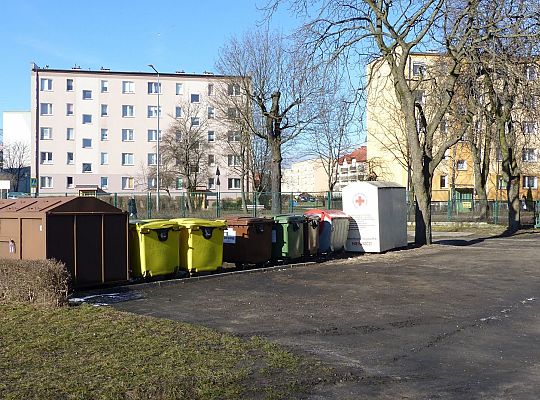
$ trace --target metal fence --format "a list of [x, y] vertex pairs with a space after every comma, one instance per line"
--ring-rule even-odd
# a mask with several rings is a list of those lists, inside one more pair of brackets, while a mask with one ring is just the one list
[[[170, 194], [164, 193], [160, 195], [160, 209], [157, 213], [156, 200], [156, 193], [150, 192], [134, 193], [130, 192], [97, 195], [99, 198], [125, 211], [129, 212], [131, 219], [188, 217], [209, 218], [225, 218], [230, 215], [259, 217], [272, 215], [272, 192], [259, 193], [251, 192], [246, 193], [236, 192], [219, 193], [215, 192], [205, 192]], [[483, 214], [480, 202], [474, 199], [469, 200], [435, 201], [431, 203], [432, 222], [485, 222], [495, 224], [506, 224], [508, 217], [508, 206], [506, 201], [488, 201], [488, 210], [487, 217]], [[295, 192], [280, 193], [281, 208], [283, 213], [302, 213], [306, 210], [315, 208], [324, 209], [342, 209], [342, 192], [321, 192], [308, 194]], [[540, 227], [540, 201], [529, 203], [526, 212], [521, 213], [531, 220]], [[414, 204], [407, 195], [407, 217], [409, 222], [414, 222]], [[46, 193], [39, 196], [68, 196], [74, 193]]]

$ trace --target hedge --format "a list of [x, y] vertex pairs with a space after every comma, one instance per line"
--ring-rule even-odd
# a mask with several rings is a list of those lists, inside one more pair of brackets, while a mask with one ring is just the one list
[[0, 259], [0, 303], [7, 304], [32, 304], [37, 306], [52, 307], [59, 307], [67, 304], [67, 297], [69, 290], [69, 274], [63, 264], [54, 260], [34, 260]]

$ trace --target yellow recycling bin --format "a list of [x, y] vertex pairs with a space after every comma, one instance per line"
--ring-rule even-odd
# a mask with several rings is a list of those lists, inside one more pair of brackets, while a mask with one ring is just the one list
[[133, 277], [149, 277], [172, 274], [177, 272], [179, 267], [179, 240], [181, 227], [175, 222], [167, 220], [142, 220], [129, 223], [130, 263]]
[[186, 228], [181, 230], [179, 252], [180, 268], [184, 268], [190, 272], [210, 272], [215, 271], [222, 266], [223, 254], [223, 243], [224, 231], [227, 227], [225, 220], [210, 220], [194, 218], [179, 218], [170, 220], [176, 223], [181, 227]]

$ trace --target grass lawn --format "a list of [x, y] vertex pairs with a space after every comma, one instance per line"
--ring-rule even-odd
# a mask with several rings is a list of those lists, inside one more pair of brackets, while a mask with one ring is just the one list
[[300, 397], [315, 383], [329, 379], [333, 372], [314, 360], [306, 360], [260, 338], [245, 340], [198, 326], [124, 313], [107, 308], [86, 306], [54, 309], [36, 309], [31, 307], [0, 305], [0, 399], [267, 399]]

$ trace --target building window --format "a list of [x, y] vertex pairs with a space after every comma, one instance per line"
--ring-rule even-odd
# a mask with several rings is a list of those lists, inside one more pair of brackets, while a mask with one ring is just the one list
[[66, 140], [74, 140], [74, 128], [67, 128], [66, 131]]
[[240, 94], [240, 85], [238, 84], [228, 84], [228, 95], [231, 96], [239, 96]]
[[208, 114], [207, 112], [208, 118], [208, 119], [212, 119], [215, 118], [215, 111], [214, 107], [210, 106], [208, 108]]
[[216, 185], [215, 187], [215, 178], [208, 178], [208, 186], [207, 184], [209, 190], [215, 189]]
[[66, 82], [66, 91], [73, 91], [74, 88], [73, 83], [73, 79], [67, 79]]
[[132, 190], [134, 187], [134, 178], [132, 177], [122, 177], [122, 189], [127, 190]]
[[213, 96], [214, 94], [214, 85], [213, 83], [209, 83], [208, 86], [208, 96]]
[[103, 165], [108, 165], [108, 153], [106, 152], [102, 152], [100, 156], [100, 164]]
[[528, 66], [527, 66], [525, 71], [526, 79], [530, 81], [536, 80], [537, 78], [537, 71], [535, 66], [530, 65]]
[[[153, 142], [157, 141], [157, 130], [152, 129], [147, 131], [148, 138], [148, 142]], [[160, 131], [160, 140], [161, 138], [161, 129]]]
[[238, 118], [239, 116], [239, 112], [237, 108], [228, 108], [227, 113], [227, 115], [228, 119], [232, 119], [233, 120]]
[[41, 188], [53, 188], [53, 178], [49, 176], [41, 176], [40, 179], [40, 184]]
[[135, 86], [133, 81], [122, 81], [122, 93], [134, 93], [134, 86]]
[[148, 177], [147, 181], [148, 189], [155, 189], [157, 186], [156, 182], [157, 184], [156, 178], [152, 177]]
[[441, 134], [446, 134], [448, 131], [447, 121], [446, 119], [442, 119], [439, 125], [439, 130]]
[[190, 98], [190, 102], [193, 103], [199, 103], [200, 101], [200, 95], [198, 94], [191, 94]]
[[147, 160], [148, 166], [152, 166], [157, 165], [157, 154], [155, 153], [148, 153], [147, 156]]
[[415, 104], [424, 105], [425, 103], [425, 92], [422, 90], [418, 90], [414, 91], [414, 96]]
[[467, 170], [467, 164], [466, 160], [457, 160], [457, 162], [456, 166], [457, 170]]
[[181, 190], [183, 187], [183, 179], [181, 177], [177, 177], [176, 180], [176, 184], [175, 186], [177, 190]]
[[[158, 110], [157, 106], [148, 106], [147, 111], [147, 117], [150, 118], [157, 117], [158, 111]], [[161, 105], [159, 108], [159, 113], [161, 118]]]
[[175, 118], [181, 118], [182, 116], [182, 108], [180, 106], [176, 106], [175, 109]]
[[100, 137], [101, 141], [107, 141], [108, 139], [108, 129], [101, 129]]
[[52, 138], [52, 128], [48, 127], [41, 127], [40, 130], [40, 139], [43, 140], [51, 140]]
[[129, 117], [134, 117], [134, 106], [132, 105], [122, 105], [122, 117], [126, 118]]
[[522, 151], [522, 161], [525, 162], [536, 162], [537, 160], [537, 154], [536, 149], [528, 148], [524, 148]]
[[134, 140], [134, 133], [133, 129], [122, 129], [122, 140], [123, 142], [132, 141]]
[[523, 133], [526, 134], [531, 135], [536, 133], [537, 129], [537, 127], [536, 122], [530, 121], [527, 121], [523, 122]]
[[208, 165], [210, 166], [214, 166], [215, 164], [215, 155], [211, 154], [209, 154], [208, 157]]
[[40, 106], [40, 115], [52, 115], [53, 111], [52, 103], [41, 103]]
[[536, 189], [537, 187], [537, 177], [535, 176], [523, 176], [523, 188], [526, 189], [530, 188], [532, 189]]
[[66, 179], [66, 187], [68, 188], [72, 188], [74, 187], [74, 183], [73, 178], [72, 176], [67, 176]]
[[40, 91], [52, 91], [52, 79], [45, 78], [41, 78], [40, 83]]
[[440, 178], [440, 188], [443, 189], [448, 187], [448, 176], [444, 175], [441, 175]]
[[100, 177], [100, 185], [101, 189], [108, 189], [108, 177]]
[[134, 164], [134, 154], [132, 153], [122, 153], [122, 165], [127, 166], [135, 165]]
[[85, 124], [91, 124], [92, 122], [92, 115], [90, 114], [83, 114], [82, 117], [82, 123]]
[[101, 107], [101, 116], [104, 117], [108, 116], [108, 105], [106, 104], [102, 104]]
[[213, 131], [208, 131], [208, 142], [215, 142], [215, 132]]
[[191, 117], [191, 125], [192, 127], [196, 127], [200, 125], [200, 119], [197, 117]]
[[72, 152], [67, 152], [67, 158], [66, 163], [69, 165], [73, 165], [74, 163], [74, 153]]
[[71, 116], [74, 114], [74, 105], [71, 103], [67, 103], [66, 106], [66, 115]]
[[412, 65], [412, 75], [415, 77], [419, 77], [424, 75], [426, 71], [426, 64], [421, 62], [413, 62]]
[[228, 178], [228, 189], [240, 189], [240, 178]]
[[92, 91], [90, 90], [83, 90], [82, 93], [82, 99], [85, 100], [91, 100], [92, 98]]
[[83, 138], [82, 141], [82, 147], [85, 148], [92, 148], [92, 139], [90, 138]]
[[107, 80], [101, 80], [101, 93], [107, 93], [109, 90], [109, 85]]
[[228, 155], [228, 166], [240, 166], [240, 156], [236, 155]]
[[176, 83], [176, 95], [182, 95], [183, 93], [183, 84], [181, 83]]
[[501, 190], [506, 189], [507, 182], [503, 179], [503, 177], [499, 175], [498, 177], [497, 175], [497, 189]]
[[40, 163], [43, 164], [52, 164], [53, 162], [53, 156], [52, 152], [41, 152], [40, 155]]
[[241, 138], [240, 132], [238, 131], [228, 131], [227, 138], [228, 142], [240, 142]]
[[161, 93], [161, 83], [158, 84], [158, 82], [148, 82], [148, 94], [154, 94]]
[[91, 173], [92, 171], [92, 164], [90, 163], [82, 163], [82, 172], [85, 173]]

